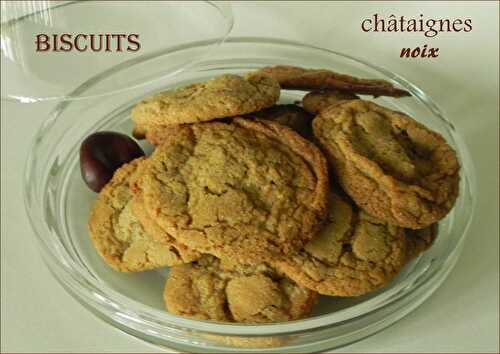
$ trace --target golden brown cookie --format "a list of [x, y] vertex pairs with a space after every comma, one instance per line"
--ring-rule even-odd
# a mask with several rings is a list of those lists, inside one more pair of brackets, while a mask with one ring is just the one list
[[230, 124], [215, 122], [179, 126], [176, 132], [158, 146], [147, 162], [147, 166], [138, 183], [143, 198], [146, 211], [166, 232], [193, 250], [234, 259], [244, 263], [255, 263], [294, 252], [299, 249], [318, 232], [327, 213], [328, 178], [326, 162], [318, 148], [287, 127], [268, 121], [236, 118]]
[[205, 82], [197, 83], [171, 91], [167, 91], [145, 99], [137, 104], [131, 112], [132, 118], [136, 126], [134, 130], [134, 136], [141, 137], [145, 135], [148, 130], [164, 126], [207, 121], [225, 117], [230, 117], [258, 111], [273, 105], [279, 99], [280, 91], [279, 84], [273, 79], [265, 75], [249, 75], [245, 78], [235, 75], [229, 75], [220, 76]]
[[408, 246], [403, 228], [387, 224], [365, 213], [358, 210], [348, 201], [332, 193], [331, 197], [329, 219], [323, 230], [300, 251], [295, 255], [276, 260], [274, 266], [300, 285], [304, 286], [321, 294], [333, 296], [357, 296], [365, 294], [389, 283], [408, 261]]
[[349, 92], [335, 91], [313, 91], [305, 95], [302, 100], [302, 104], [305, 110], [310, 113], [316, 115], [322, 110], [330, 106], [350, 100], [359, 99], [358, 96]]
[[306, 69], [293, 66], [280, 65], [271, 67], [264, 67], [255, 73], [269, 75], [278, 81], [280, 85], [283, 89], [302, 90], [332, 90], [345, 91], [358, 94], [363, 94], [377, 96], [388, 96], [397, 97], [410, 96], [409, 92], [395, 87], [390, 83], [384, 80], [366, 79], [362, 79], [347, 75], [337, 73], [333, 71], [324, 69]]
[[172, 267], [165, 287], [164, 298], [167, 309], [174, 314], [197, 319], [251, 323], [279, 322], [303, 318], [309, 314], [317, 299], [317, 294], [296, 284], [292, 281], [265, 265], [253, 266], [243, 266], [227, 263], [209, 255], [205, 255], [196, 262]]
[[297, 105], [291, 104], [282, 104], [273, 106], [266, 109], [246, 115], [245, 118], [256, 118], [270, 120], [289, 127], [303, 136], [307, 138], [312, 138], [312, 127], [311, 125], [313, 116]]
[[172, 244], [173, 246], [171, 251], [177, 253], [176, 261], [168, 264], [170, 266], [178, 264], [188, 263], [196, 260], [201, 257], [201, 253], [190, 249], [176, 240], [162, 229], [149, 215], [146, 211], [141, 197], [136, 195], [131, 202], [132, 212], [142, 226], [145, 232], [155, 240], [162, 243]]
[[[250, 113], [241, 118], [254, 119], [263, 119], [270, 120], [291, 128], [292, 129], [308, 139], [312, 139], [312, 128], [311, 124], [313, 118], [310, 114], [300, 107], [292, 104], [285, 104], [281, 105], [275, 105], [261, 111]], [[155, 127], [155, 129], [151, 129], [145, 133], [145, 137], [152, 145], [159, 145], [168, 138], [171, 134], [175, 134], [177, 127], [175, 126], [165, 126], [163, 127]], [[232, 118], [225, 118], [226, 122], [230, 122]]]
[[143, 227], [134, 214], [132, 208], [133, 195], [129, 188], [129, 180], [136, 170], [137, 166], [143, 163], [144, 159], [140, 158], [119, 168], [112, 178], [99, 194], [91, 213], [88, 226], [93, 244], [106, 263], [118, 271], [127, 272], [135, 272], [183, 263], [191, 259], [182, 257], [183, 253], [182, 249], [177, 248], [177, 243], [171, 238], [166, 238], [160, 241], [155, 240]]
[[354, 100], [324, 109], [313, 121], [314, 134], [328, 158], [340, 184], [346, 192], [358, 205], [369, 213], [387, 222], [404, 227], [417, 229], [426, 227], [446, 216], [453, 206], [457, 197], [459, 180], [459, 165], [455, 153], [442, 136], [430, 130], [403, 113], [390, 110], [368, 101]]

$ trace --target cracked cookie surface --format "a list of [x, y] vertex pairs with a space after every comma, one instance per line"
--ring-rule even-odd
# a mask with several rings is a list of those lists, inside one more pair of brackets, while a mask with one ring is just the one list
[[146, 211], [142, 200], [139, 196], [135, 196], [131, 202], [132, 212], [142, 226], [145, 232], [158, 242], [163, 243], [171, 244], [174, 246], [171, 251], [177, 254], [176, 260], [166, 265], [170, 266], [178, 264], [188, 263], [196, 260], [201, 257], [201, 253], [191, 249], [176, 240], [162, 229], [153, 218], [152, 219]]
[[139, 165], [144, 162], [144, 158], [139, 158], [119, 168], [108, 183], [99, 194], [91, 212], [88, 226], [93, 244], [106, 263], [116, 270], [124, 272], [135, 272], [179, 264], [189, 261], [189, 257], [182, 259], [184, 254], [182, 248], [178, 248], [175, 240], [171, 238], [166, 238], [159, 241], [154, 239], [143, 227], [134, 214], [132, 206], [133, 200], [133, 195], [129, 187], [129, 181]]
[[318, 232], [327, 213], [328, 183], [326, 161], [318, 148], [290, 129], [269, 121], [235, 118], [230, 124], [215, 122], [179, 126], [175, 134], [158, 146], [149, 159], [138, 183], [146, 211], [169, 234], [193, 250], [222, 257], [228, 257], [243, 263], [254, 263], [291, 253], [299, 249]]
[[276, 261], [273, 265], [279, 270], [299, 284], [315, 291], [321, 294], [333, 296], [359, 296], [379, 288], [389, 283], [412, 257], [417, 255], [417, 243], [419, 252], [423, 251], [424, 242], [416, 241], [417, 235], [405, 235], [404, 229], [383, 222], [359, 210], [346, 199], [332, 193], [331, 197], [329, 218], [323, 230], [300, 251], [296, 254]]
[[318, 114], [322, 110], [328, 107], [350, 100], [359, 99], [358, 96], [349, 92], [335, 91], [315, 91], [307, 93], [302, 100], [303, 109], [312, 114]]
[[293, 66], [281, 65], [265, 67], [256, 71], [256, 73], [269, 75], [278, 81], [280, 85], [283, 89], [310, 90], [332, 90], [345, 91], [358, 94], [363, 94], [377, 96], [388, 96], [397, 97], [410, 96], [410, 93], [402, 89], [397, 88], [387, 81], [383, 80], [369, 79], [362, 79], [328, 70], [324, 69], [307, 69]]
[[145, 99], [137, 104], [132, 110], [131, 115], [135, 124], [134, 137], [144, 137], [149, 130], [164, 126], [208, 121], [220, 118], [236, 116], [257, 111], [271, 106], [279, 99], [280, 91], [280, 86], [275, 80], [265, 75], [249, 75], [244, 78], [242, 76], [226, 74], [204, 82], [196, 83], [174, 90], [161, 93]]
[[339, 182], [348, 195], [363, 209], [369, 213], [387, 222], [404, 227], [416, 229], [423, 228], [442, 219], [452, 208], [458, 195], [459, 173], [459, 164], [454, 151], [441, 135], [430, 130], [403, 113], [390, 110], [368, 101], [354, 100], [325, 109], [313, 121], [314, 134], [330, 162]]
[[311, 311], [317, 299], [317, 293], [299, 286], [292, 281], [265, 265], [251, 266], [236, 265], [216, 258], [209, 255], [205, 255], [196, 262], [172, 267], [165, 286], [164, 297], [167, 310], [175, 314], [198, 319], [230, 322], [259, 323], [287, 321], [301, 318], [307, 316]]

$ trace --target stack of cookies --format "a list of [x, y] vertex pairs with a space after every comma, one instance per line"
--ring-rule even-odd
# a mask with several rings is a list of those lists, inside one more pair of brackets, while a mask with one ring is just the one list
[[[171, 266], [164, 293], [167, 310], [174, 314], [198, 319], [250, 323], [278, 322], [302, 318], [311, 313], [319, 294], [331, 296], [359, 296], [387, 285], [409, 261], [431, 246], [437, 234], [437, 222], [451, 210], [458, 194], [459, 166], [455, 153], [442, 137], [406, 115], [362, 99], [358, 95], [403, 97], [409, 94], [385, 81], [360, 79], [326, 70], [316, 70], [285, 66], [262, 68], [245, 76], [227, 75], [150, 97], [138, 103], [132, 112], [135, 138], [146, 139], [156, 148], [149, 157], [136, 159], [118, 169], [111, 180], [101, 191], [91, 213], [89, 224], [90, 235], [98, 252], [109, 265], [118, 271], [133, 272]], [[277, 105], [281, 89], [309, 91], [300, 104]]]

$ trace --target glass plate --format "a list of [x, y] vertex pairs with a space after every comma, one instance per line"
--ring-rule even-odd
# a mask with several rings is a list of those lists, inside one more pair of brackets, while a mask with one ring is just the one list
[[[361, 60], [338, 53], [294, 42], [259, 38], [230, 38], [211, 55], [173, 77], [166, 77], [117, 95], [109, 95], [94, 99], [63, 102], [58, 105], [36, 135], [26, 167], [25, 182], [26, 207], [45, 261], [55, 276], [68, 291], [86, 307], [112, 325], [152, 343], [191, 352], [208, 351], [241, 351], [312, 352], [345, 345], [370, 335], [390, 325], [420, 305], [443, 281], [453, 267], [460, 253], [475, 204], [474, 169], [465, 145], [453, 126], [424, 92], [398, 75]], [[89, 211], [96, 197], [85, 185], [80, 176], [78, 151], [81, 141], [90, 133], [101, 130], [111, 130], [131, 134], [130, 109], [143, 97], [159, 91], [184, 85], [226, 73], [242, 73], [262, 66], [284, 64], [331, 69], [360, 77], [385, 79], [412, 92], [412, 97], [398, 99], [383, 97], [374, 100], [380, 104], [406, 113], [443, 135], [456, 152], [462, 166], [459, 197], [452, 211], [439, 225], [439, 236], [432, 248], [410, 264], [387, 286], [366, 296], [349, 298], [322, 297], [312, 316], [306, 319], [276, 324], [246, 325], [199, 321], [172, 315], [164, 310], [162, 295], [167, 268], [138, 274], [123, 274], [114, 271], [104, 264], [93, 248], [86, 227]], [[116, 72], [111, 68], [86, 82], [75, 90], [79, 96], [91, 91], [103, 80], [113, 79]], [[188, 57], [193, 50], [204, 50], [211, 42], [199, 42], [162, 55], [158, 64], [170, 56]], [[305, 92], [282, 90], [281, 102], [299, 101]], [[152, 148], [143, 142], [144, 149], [149, 152]]]

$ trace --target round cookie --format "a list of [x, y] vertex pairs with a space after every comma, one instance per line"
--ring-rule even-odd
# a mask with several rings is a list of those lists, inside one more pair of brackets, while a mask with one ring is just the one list
[[293, 256], [285, 257], [274, 262], [274, 266], [297, 283], [321, 294], [333, 296], [357, 296], [365, 294], [389, 283], [400, 270], [408, 262], [408, 243], [403, 229], [383, 222], [355, 209], [349, 202], [336, 195], [331, 194], [329, 219], [324, 229], [299, 252]]
[[165, 286], [164, 299], [168, 311], [177, 315], [199, 319], [232, 322], [257, 323], [288, 321], [305, 317], [310, 313], [317, 299], [317, 294], [296, 284], [265, 265], [253, 266], [243, 266], [227, 263], [209, 255], [205, 255], [196, 262], [172, 267]]
[[145, 232], [158, 242], [163, 243], [172, 244], [173, 246], [172, 251], [177, 253], [177, 256], [174, 262], [169, 262], [168, 266], [187, 263], [197, 260], [201, 257], [201, 253], [194, 250], [190, 249], [176, 240], [162, 229], [149, 215], [146, 211], [142, 200], [139, 196], [135, 196], [131, 202], [132, 212], [142, 226]]
[[275, 105], [261, 111], [248, 114], [246, 117], [270, 120], [291, 128], [292, 129], [304, 137], [308, 138], [312, 138], [312, 129], [311, 124], [313, 116], [297, 105], [291, 104], [283, 104], [279, 105]]
[[285, 65], [279, 65], [271, 67], [265, 67], [255, 72], [258, 74], [264, 74], [273, 77], [280, 85], [282, 89], [303, 90], [331, 90], [346, 91], [351, 93], [362, 94], [377, 96], [388, 96], [397, 97], [410, 96], [409, 92], [395, 87], [389, 82], [384, 80], [366, 79], [362, 79], [347, 75], [337, 73], [333, 71], [324, 69], [306, 69], [298, 67]]
[[335, 91], [313, 91], [305, 95], [302, 100], [302, 104], [305, 110], [310, 113], [316, 115], [322, 110], [330, 106], [334, 105], [350, 100], [359, 99], [359, 97], [349, 92]]
[[[281, 105], [275, 105], [261, 111], [250, 113], [241, 118], [254, 119], [263, 119], [273, 121], [290, 128], [297, 132], [304, 137], [310, 139], [312, 138], [312, 127], [311, 125], [313, 117], [300, 107], [292, 104], [285, 104]], [[169, 136], [176, 133], [177, 126], [166, 126], [162, 127], [156, 127], [147, 131], [145, 134], [145, 138], [153, 145], [160, 145], [163, 141], [167, 140]], [[225, 118], [227, 124], [232, 118]]]
[[382, 220], [399, 226], [416, 229], [423, 228], [442, 219], [452, 208], [458, 195], [459, 175], [459, 165], [455, 153], [442, 136], [430, 130], [403, 113], [390, 110], [368, 101], [354, 100], [330, 107], [322, 111], [313, 121], [314, 134], [330, 162], [331, 166], [344, 190], [355, 201], [358, 206]]
[[140, 158], [120, 167], [115, 173], [113, 177], [99, 194], [91, 212], [88, 226], [93, 244], [106, 263], [118, 271], [127, 272], [135, 272], [179, 264], [190, 261], [189, 252], [184, 253], [184, 247], [179, 247], [176, 241], [171, 238], [165, 238], [159, 241], [155, 240], [143, 227], [135, 216], [132, 209], [133, 195], [129, 188], [129, 180], [136, 170], [138, 165], [143, 163], [144, 159]]
[[149, 159], [138, 183], [146, 211], [166, 232], [191, 249], [221, 257], [231, 258], [242, 263], [256, 263], [297, 251], [318, 232], [327, 212], [328, 181], [326, 161], [317, 147], [286, 127], [270, 121], [235, 118], [230, 124], [215, 122], [179, 126], [176, 132], [158, 146]]
[[135, 123], [134, 136], [139, 137], [144, 136], [148, 130], [164, 126], [207, 121], [219, 118], [236, 116], [257, 111], [271, 106], [279, 99], [280, 91], [280, 86], [275, 80], [265, 75], [249, 75], [245, 78], [240, 76], [227, 74], [215, 78], [205, 82], [196, 83], [174, 90], [161, 93], [145, 99], [137, 104], [131, 111], [132, 119]]

